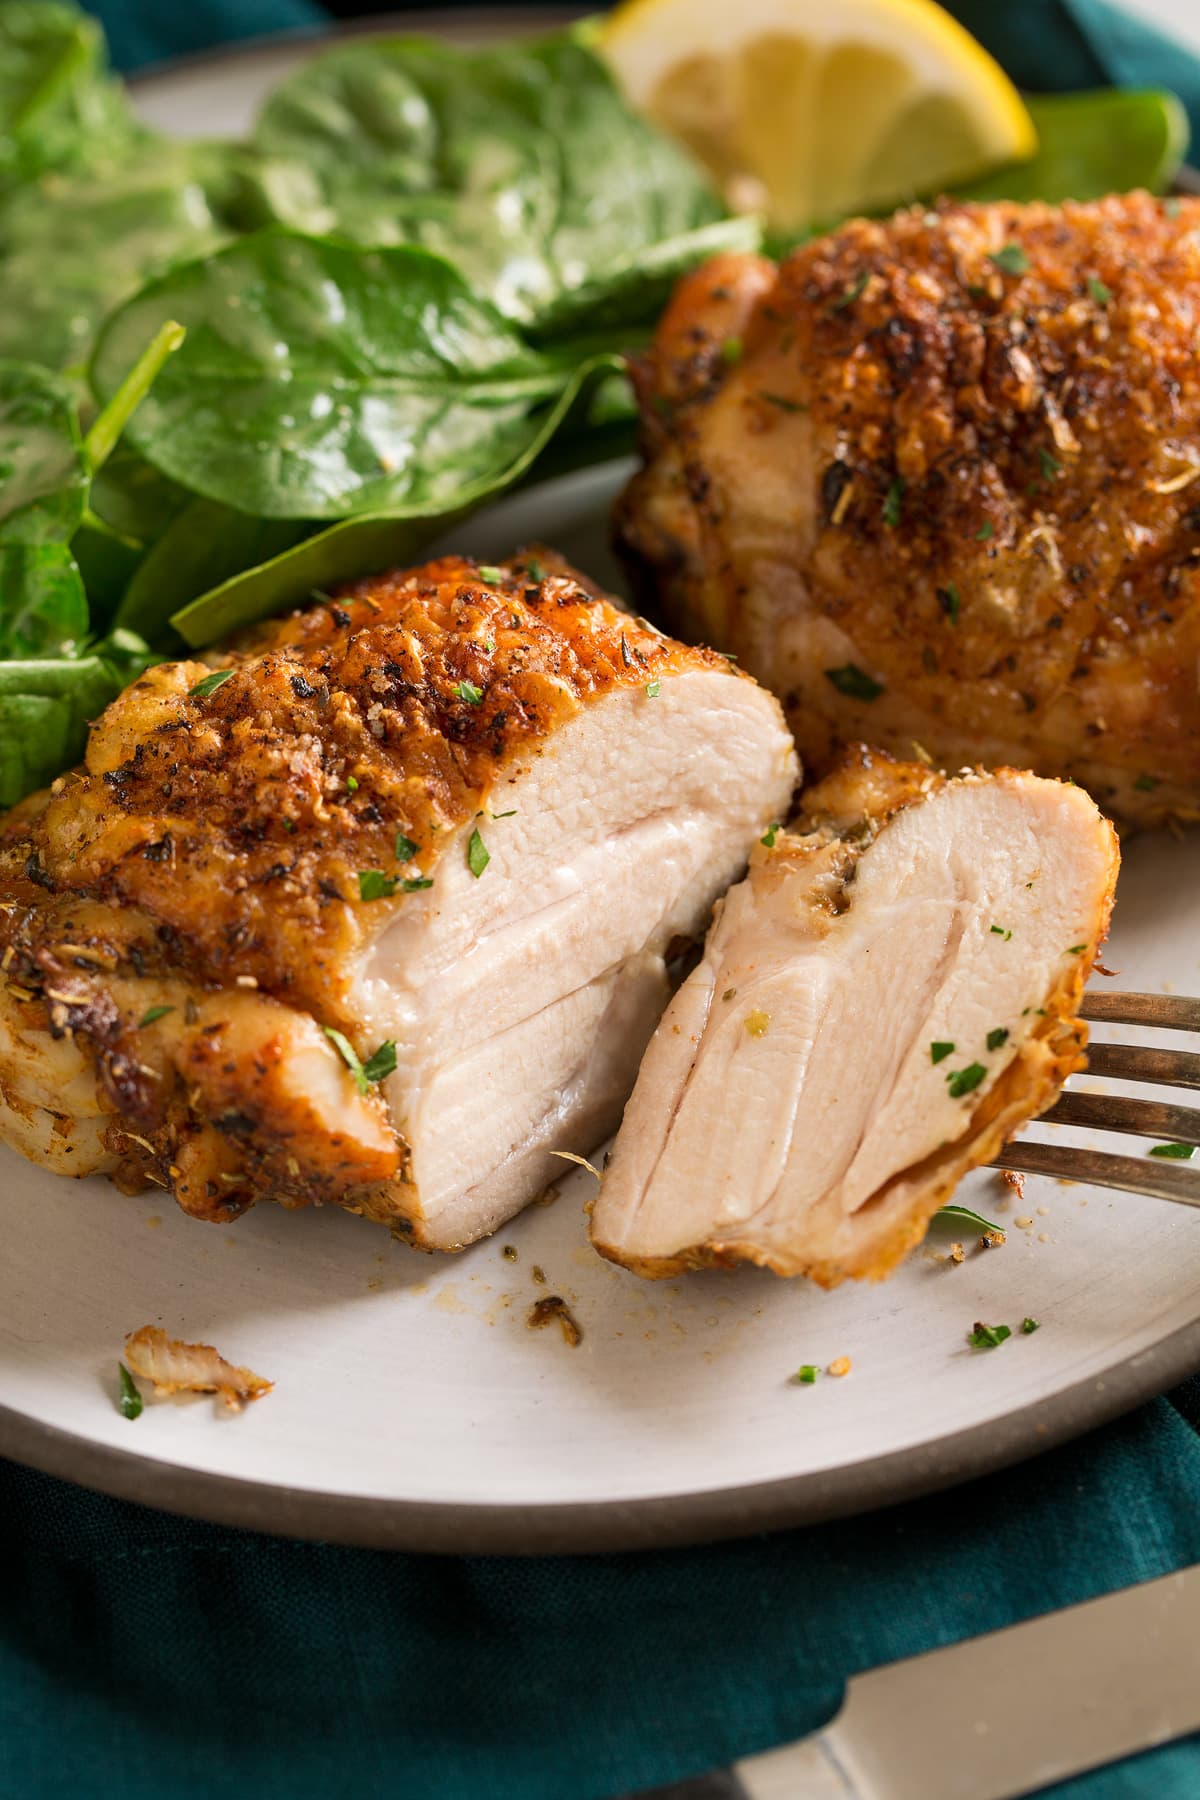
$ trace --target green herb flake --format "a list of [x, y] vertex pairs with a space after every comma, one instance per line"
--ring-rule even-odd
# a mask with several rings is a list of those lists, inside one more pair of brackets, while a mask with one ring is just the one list
[[408, 893], [430, 888], [434, 885], [432, 878], [422, 877], [405, 878], [399, 882], [399, 890], [404, 893]]
[[906, 484], [902, 478], [897, 477], [890, 484], [886, 494], [882, 510], [884, 524], [891, 529], [899, 526], [901, 519], [903, 497], [906, 490]]
[[1018, 276], [1028, 272], [1030, 265], [1028, 257], [1022, 246], [1014, 242], [1009, 242], [996, 252], [990, 254], [988, 260], [1003, 272], [1010, 275]]
[[808, 408], [804, 403], [793, 400], [786, 396], [763, 391], [759, 393], [759, 398], [766, 403], [787, 414], [798, 414], [806, 412]]
[[467, 863], [472, 876], [477, 879], [481, 877], [491, 859], [488, 851], [477, 828], [472, 831], [467, 850]]
[[765, 847], [769, 849], [774, 847], [778, 833], [781, 828], [778, 822], [770, 824], [767, 830], [760, 839], [760, 843]]
[[1009, 1032], [1007, 1028], [994, 1028], [988, 1032], [986, 1042], [988, 1051], [994, 1051], [1001, 1047], [1009, 1038]]
[[1133, 784], [1136, 791], [1143, 792], [1153, 792], [1159, 784], [1157, 778], [1147, 774], [1141, 774]]
[[400, 863], [408, 863], [417, 855], [419, 846], [402, 832], [396, 835], [394, 846], [394, 853], [396, 861]]
[[173, 1005], [158, 1005], [149, 1008], [138, 1021], [138, 1029], [146, 1027], [176, 1010]]
[[817, 1365], [806, 1364], [799, 1367], [791, 1379], [794, 1384], [811, 1385], [815, 1383], [820, 1372]]
[[282, 829], [289, 835], [294, 833], [297, 828], [294, 821], [285, 817], [281, 820]]
[[948, 1074], [948, 1091], [951, 1098], [956, 1099], [962, 1097], [976, 1089], [986, 1077], [987, 1072], [985, 1066], [975, 1061], [960, 1070]]
[[976, 541], [986, 541], [991, 540], [994, 536], [994, 526], [990, 520], [985, 520], [981, 525], [975, 535]]
[[1012, 930], [997, 924], [992, 924], [989, 928], [990, 934], [997, 935], [1007, 942], [1012, 938]]
[[525, 573], [532, 582], [540, 583], [545, 580], [545, 571], [540, 562], [535, 558], [530, 558], [525, 561], [524, 565]]
[[356, 792], [359, 786], [359, 782], [355, 776], [351, 775], [346, 778], [346, 786], [347, 792], [352, 793]]
[[744, 350], [743, 343], [740, 337], [732, 336], [722, 342], [720, 354], [722, 361], [728, 365], [733, 365], [739, 362], [742, 358]]
[[1087, 943], [1082, 943], [1068, 947], [1066, 954], [1078, 956], [1082, 954], [1087, 950]]
[[1107, 307], [1112, 297], [1111, 289], [1098, 277], [1089, 275], [1086, 279], [1086, 283], [1090, 296], [1099, 307]]
[[126, 1420], [134, 1420], [140, 1416], [144, 1407], [143, 1399], [130, 1372], [123, 1362], [118, 1362], [119, 1387], [120, 1391], [119, 1400], [120, 1411]]
[[853, 282], [847, 285], [840, 296], [832, 302], [829, 310], [834, 313], [840, 312], [848, 307], [861, 297], [868, 284], [871, 274], [869, 270], [860, 273]]
[[1002, 1236], [1006, 1236], [1006, 1228], [991, 1222], [971, 1209], [956, 1203], [952, 1203], [943, 1206], [934, 1214], [933, 1223], [941, 1222], [961, 1229], [965, 1227], [987, 1233], [996, 1233]]
[[493, 820], [499, 820], [517, 816], [518, 809], [511, 809], [501, 813], [491, 813], [490, 816]]
[[662, 685], [658, 679], [646, 684], [645, 691], [647, 698], [653, 698], [658, 696]]
[[359, 898], [363, 901], [370, 901], [390, 897], [396, 892], [397, 880], [376, 869], [358, 871]]
[[1039, 447], [1038, 454], [1039, 467], [1043, 480], [1050, 481], [1062, 472], [1062, 463], [1043, 447]]
[[936, 596], [938, 604], [942, 612], [952, 625], [957, 624], [960, 615], [961, 601], [959, 591], [954, 583], [949, 583], [944, 587], [936, 589]]
[[1147, 1152], [1150, 1156], [1166, 1160], [1174, 1160], [1187, 1161], [1193, 1158], [1195, 1151], [1194, 1145], [1181, 1143], [1157, 1144]]
[[363, 1066], [363, 1073], [368, 1083], [379, 1083], [393, 1073], [397, 1066], [397, 1057], [395, 1041], [384, 1040]]
[[483, 691], [468, 679], [464, 679], [459, 681], [454, 690], [456, 697], [472, 706], [479, 706], [483, 699]]
[[208, 698], [236, 673], [234, 669], [214, 670], [202, 678], [189, 689], [189, 697], [200, 699]]
[[968, 1343], [975, 1349], [989, 1349], [997, 1347], [1012, 1335], [1010, 1328], [1005, 1324], [991, 1325], [977, 1321], [968, 1336]]
[[875, 701], [884, 691], [884, 685], [852, 663], [838, 668], [824, 670], [825, 678], [841, 693], [847, 697], [864, 701]]
[[1021, 1330], [1023, 1335], [1030, 1335], [1035, 1332], [1040, 1328], [1040, 1321], [1026, 1315], [1022, 1323]]
[[931, 1062], [935, 1065], [939, 1063], [954, 1051], [955, 1043], [947, 1041], [932, 1041], [930, 1047]]
[[501, 583], [505, 578], [504, 571], [500, 567], [492, 565], [480, 565], [478, 572], [481, 580], [491, 585]]

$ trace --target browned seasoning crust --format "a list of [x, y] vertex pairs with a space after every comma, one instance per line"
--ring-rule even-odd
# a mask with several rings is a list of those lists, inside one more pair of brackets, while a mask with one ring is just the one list
[[[485, 581], [475, 563], [455, 558], [367, 579], [255, 633], [214, 662], [233, 673], [211, 692], [192, 692], [211, 668], [195, 660], [154, 667], [114, 701], [91, 731], [85, 765], [12, 810], [0, 826], [0, 1099], [7, 1135], [62, 1170], [104, 1168], [130, 1188], [157, 1181], [197, 1216], [224, 1221], [264, 1196], [293, 1205], [332, 1200], [403, 1227], [410, 1216], [405, 1150], [377, 1088], [362, 1096], [341, 1062], [331, 1087], [326, 1025], [354, 1031], [348, 1005], [356, 955], [409, 897], [360, 898], [359, 871], [378, 870], [401, 881], [435, 879], [441, 844], [484, 805], [493, 785], [574, 712], [615, 687], [642, 687], [679, 668], [731, 666], [713, 653], [681, 647], [624, 614], [552, 554], [539, 549]], [[69, 1074], [73, 1087], [55, 1121], [53, 1090]], [[417, 846], [409, 861], [398, 855], [398, 836]], [[51, 1160], [38, 1122], [50, 1114]]]
[[[646, 465], [618, 506], [618, 537], [634, 568], [687, 629], [728, 647], [783, 696], [804, 762], [818, 772], [860, 735], [908, 755], [915, 737], [945, 764], [1007, 762], [1080, 779], [1107, 806], [1140, 821], [1200, 816], [1200, 362], [1200, 201], [1161, 202], [1141, 192], [1086, 205], [945, 205], [907, 210], [886, 221], [859, 220], [796, 251], [776, 270], [758, 258], [721, 258], [681, 282], [639, 375]], [[884, 689], [871, 701], [838, 692], [824, 670], [854, 662]]]

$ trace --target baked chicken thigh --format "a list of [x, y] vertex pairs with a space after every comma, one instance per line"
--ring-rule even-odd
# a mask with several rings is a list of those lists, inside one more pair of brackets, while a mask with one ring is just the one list
[[720, 656], [680, 646], [627, 616], [544, 552], [493, 570], [455, 559], [369, 580], [265, 629], [210, 668], [191, 661], [153, 667], [110, 706], [91, 732], [85, 766], [13, 810], [0, 834], [0, 1137], [63, 1173], [109, 1172], [128, 1185], [157, 1181], [196, 1217], [227, 1221], [260, 1197], [292, 1206], [328, 1200], [398, 1228], [426, 1247], [455, 1248], [495, 1228], [564, 1170], [551, 1151], [586, 1152], [613, 1129], [668, 991], [665, 962], [677, 942], [702, 933], [714, 900], [744, 868], [750, 842], [788, 804], [799, 771], [777, 701]]
[[909, 757], [914, 739], [945, 767], [1012, 764], [1082, 781], [1108, 810], [1142, 823], [1200, 814], [1200, 201], [1156, 201], [1142, 192], [1085, 205], [952, 205], [903, 211], [885, 223], [857, 220], [775, 265], [758, 258], [724, 256], [682, 280], [639, 373], [645, 463], [618, 505], [617, 538], [650, 604], [661, 599], [675, 629], [730, 650], [783, 698], [804, 763], [819, 775], [845, 744], [863, 739]]
[[832, 1286], [847, 1277], [884, 1277], [917, 1241], [966, 1170], [995, 1156], [1020, 1125], [1050, 1105], [1068, 1074], [1082, 1066], [1086, 1029], [1076, 1017], [1081, 991], [1107, 926], [1118, 865], [1116, 835], [1081, 788], [1009, 770], [947, 778], [861, 750], [809, 794], [795, 829], [765, 833], [746, 878], [722, 902], [701, 962], [680, 989], [650, 1043], [591, 1218], [594, 1241], [605, 1255], [649, 1276], [743, 1258]]

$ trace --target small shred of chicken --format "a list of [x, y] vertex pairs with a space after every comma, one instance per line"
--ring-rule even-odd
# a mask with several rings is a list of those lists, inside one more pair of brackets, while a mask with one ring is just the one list
[[259, 1399], [272, 1390], [274, 1383], [241, 1366], [231, 1364], [211, 1345], [190, 1343], [170, 1337], [162, 1328], [146, 1325], [126, 1337], [124, 1358], [133, 1374], [152, 1383], [158, 1396], [167, 1397], [182, 1392], [217, 1393], [230, 1410], [239, 1411], [245, 1403]]
[[883, 1277], [917, 1241], [966, 1170], [993, 1157], [1020, 1124], [1045, 1109], [1083, 1059], [1085, 1032], [1076, 1015], [1082, 988], [1107, 927], [1118, 863], [1116, 835], [1081, 788], [1012, 771], [949, 778], [862, 751], [810, 794], [800, 826], [755, 849], [749, 876], [724, 898], [701, 961], [674, 999], [650, 1044], [592, 1214], [592, 1238], [603, 1254], [648, 1276], [743, 1258], [832, 1286], [846, 1277]]

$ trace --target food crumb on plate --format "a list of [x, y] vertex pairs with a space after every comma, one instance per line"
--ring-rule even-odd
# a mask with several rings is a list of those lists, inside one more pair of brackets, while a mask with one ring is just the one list
[[828, 1366], [828, 1374], [835, 1377], [843, 1377], [851, 1373], [852, 1365], [850, 1357], [843, 1355], [833, 1360]]

